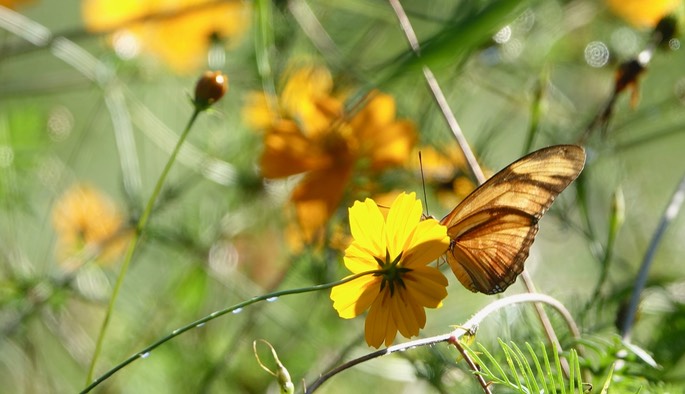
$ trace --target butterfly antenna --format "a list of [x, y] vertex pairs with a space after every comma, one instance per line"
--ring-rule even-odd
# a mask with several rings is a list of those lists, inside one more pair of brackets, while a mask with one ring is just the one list
[[422, 184], [422, 189], [423, 189], [425, 208], [426, 214], [428, 217], [429, 213], [428, 206], [426, 189], [425, 180], [422, 162], [422, 155], [420, 150], [418, 154], [420, 169]]

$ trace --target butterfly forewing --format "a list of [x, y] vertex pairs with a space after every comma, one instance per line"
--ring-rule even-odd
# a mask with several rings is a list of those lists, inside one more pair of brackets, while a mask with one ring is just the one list
[[451, 212], [440, 221], [447, 227], [451, 243], [447, 256], [447, 261], [460, 282], [470, 290], [491, 294], [503, 291], [514, 282], [523, 269], [523, 265], [538, 229], [538, 221], [559, 194], [578, 176], [584, 165], [585, 153], [582, 147], [571, 145], [561, 145], [541, 149], [518, 160], [496, 174], [468, 196]]

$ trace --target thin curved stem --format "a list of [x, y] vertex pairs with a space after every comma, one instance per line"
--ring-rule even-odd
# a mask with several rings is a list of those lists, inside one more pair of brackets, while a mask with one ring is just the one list
[[126, 366], [138, 359], [148, 357], [153, 350], [170, 340], [196, 327], [201, 327], [208, 322], [229, 313], [238, 311], [247, 306], [263, 301], [274, 301], [279, 297], [328, 289], [351, 281], [363, 276], [373, 274], [379, 272], [374, 270], [364, 272], [347, 277], [339, 281], [326, 284], [318, 285], [302, 288], [283, 290], [257, 296], [227, 308], [216, 311], [202, 318], [174, 330], [169, 334], [161, 338], [147, 347], [134, 354], [93, 381], [82, 390], [80, 394], [87, 393]]
[[104, 340], [118, 295], [142, 234], [146, 226], [156, 201], [161, 191], [166, 179], [182, 145], [202, 109], [198, 107], [196, 107], [168, 160], [161, 174], [158, 179], [151, 195], [141, 216], [138, 221], [132, 238], [128, 246], [119, 274], [115, 283], [101, 327], [97, 338], [94, 352], [89, 367], [85, 383], [88, 384], [92, 379], [97, 361], [101, 353]]
[[658, 247], [668, 226], [678, 214], [685, 200], [685, 173], [672, 195], [669, 203], [662, 214], [660, 221], [653, 235], [644, 257], [634, 284], [629, 304], [624, 319], [620, 323], [620, 331], [622, 339], [629, 342], [638, 307], [642, 292], [645, 287], [649, 271]]
[[570, 332], [574, 338], [580, 339], [580, 332], [571, 314], [561, 302], [547, 295], [538, 293], [524, 293], [503, 298], [495, 301], [487, 305], [466, 322], [453, 331], [449, 333], [412, 341], [379, 350], [350, 361], [324, 374], [315, 381], [306, 389], [305, 393], [312, 393], [326, 381], [338, 373], [366, 361], [393, 353], [404, 351], [421, 346], [431, 346], [443, 342], [455, 342], [466, 333], [471, 333], [475, 331], [485, 318], [501, 309], [514, 304], [523, 303], [543, 303], [548, 305], [555, 309], [562, 317], [565, 320]]

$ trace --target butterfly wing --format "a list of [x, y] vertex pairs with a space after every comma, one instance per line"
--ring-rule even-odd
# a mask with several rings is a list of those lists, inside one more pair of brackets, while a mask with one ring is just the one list
[[523, 265], [538, 229], [538, 222], [557, 196], [580, 174], [585, 162], [585, 153], [583, 147], [572, 145], [558, 145], [536, 151], [518, 160], [497, 173], [463, 200], [455, 209], [442, 219], [441, 223], [447, 227], [451, 243], [447, 255], [447, 260], [454, 273], [463, 285], [472, 291], [493, 294], [501, 292], [514, 282], [523, 269]]

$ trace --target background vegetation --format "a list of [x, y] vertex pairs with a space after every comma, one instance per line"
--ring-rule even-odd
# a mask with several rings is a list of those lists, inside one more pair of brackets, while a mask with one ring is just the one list
[[[121, 271], [125, 245], [194, 107], [189, 98], [203, 69], [221, 69], [231, 80], [227, 95], [197, 119], [164, 185], [137, 250], [122, 282], [95, 368], [95, 378], [170, 332], [216, 311], [271, 291], [333, 282], [348, 274], [342, 265], [347, 209], [356, 200], [401, 191], [423, 193], [414, 153], [403, 166], [372, 174], [357, 173], [320, 240], [304, 246], [293, 231], [291, 192], [301, 178], [263, 179], [259, 168], [264, 133], [254, 129], [245, 111], [252, 91], [283, 90], [290, 71], [303, 64], [329, 68], [337, 94], [344, 94], [349, 105], [375, 87], [395, 98], [398, 118], [414, 122], [420, 149], [434, 147], [447, 157], [425, 171], [429, 213], [439, 218], [453, 207], [458, 192], [474, 187], [452, 135], [423, 77], [421, 65], [430, 66], [481, 165], [494, 172], [531, 150], [559, 143], [578, 143], [612, 97], [618, 66], [650, 46], [655, 19], [645, 24], [617, 16], [600, 0], [548, 1], [401, 1], [423, 47], [421, 62], [412, 54], [392, 7], [382, 0], [241, 2], [235, 17], [210, 22], [206, 14], [181, 27], [159, 27], [199, 10], [192, 1], [179, 9], [158, 8], [126, 15], [126, 2], [115, 2], [134, 25], [124, 19], [106, 24], [84, 11], [87, 1], [37, 1], [0, 8], [0, 349], [0, 386], [15, 392], [75, 392], [83, 390], [105, 314]], [[579, 360], [599, 393], [616, 361], [610, 392], [683, 392], [685, 374], [685, 218], [675, 216], [657, 246], [630, 341], [638, 350], [621, 343], [618, 327], [654, 232], [685, 170], [685, 55], [676, 36], [655, 52], [635, 85], [619, 93], [611, 114], [583, 140], [589, 158], [581, 178], [562, 194], [545, 218], [526, 267], [541, 292], [560, 300], [571, 312], [581, 330], [586, 353]], [[184, 333], [119, 371], [95, 390], [102, 392], [277, 392], [277, 381], [258, 367], [251, 343], [260, 337], [271, 342], [299, 389], [339, 363], [371, 352], [363, 339], [363, 318], [342, 321], [333, 309], [327, 290], [261, 302]], [[442, 344], [378, 358], [343, 372], [322, 386], [321, 392], [478, 392], [478, 386], [454, 346]], [[537, 357], [544, 357], [539, 342], [547, 343], [531, 305], [517, 305], [491, 316], [480, 325], [476, 339], [494, 358], [506, 369], [505, 352], [498, 342], [531, 343]], [[450, 275], [449, 295], [440, 309], [429, 310], [424, 337], [448, 332], [498, 297], [470, 293]], [[565, 351], [577, 345], [557, 314], [549, 313]], [[67, 199], [75, 185], [89, 185], [81, 200]], [[524, 292], [520, 280], [504, 294]], [[631, 88], [636, 88], [640, 99], [631, 103]], [[116, 15], [104, 7], [94, 15]], [[266, 351], [261, 358], [273, 367]]]

